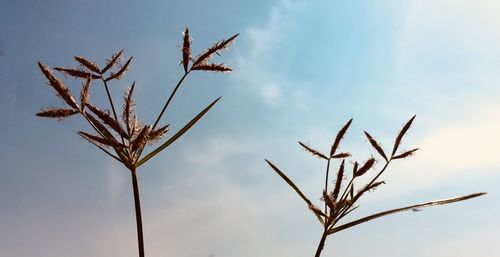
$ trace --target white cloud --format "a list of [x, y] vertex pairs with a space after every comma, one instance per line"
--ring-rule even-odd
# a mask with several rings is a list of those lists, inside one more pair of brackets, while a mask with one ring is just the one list
[[268, 19], [264, 25], [246, 28], [245, 35], [242, 40], [249, 39], [246, 43], [248, 47], [244, 54], [236, 57], [235, 70], [243, 71], [235, 73], [236, 84], [245, 86], [248, 89], [254, 90], [256, 94], [261, 96], [263, 101], [267, 104], [272, 105], [278, 105], [283, 102], [289, 97], [302, 99], [303, 94], [296, 92], [292, 82], [287, 79], [285, 67], [289, 63], [286, 61], [293, 56], [296, 50], [294, 45], [290, 43], [294, 33], [299, 27], [296, 20], [297, 16], [300, 16], [302, 11], [305, 7], [305, 3], [301, 1], [287, 1], [283, 0], [277, 2], [272, 8]]

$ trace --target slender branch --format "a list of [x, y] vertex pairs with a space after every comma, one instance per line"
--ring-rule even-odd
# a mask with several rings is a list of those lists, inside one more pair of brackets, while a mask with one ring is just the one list
[[[93, 128], [101, 137], [106, 138], [106, 137], [94, 124], [87, 116], [84, 111], [80, 110], [79, 111], [80, 113]], [[113, 148], [117, 154], [120, 158], [123, 158], [123, 160], [128, 160], [128, 158], [118, 149], [114, 147]], [[124, 165], [128, 167], [126, 163], [123, 161], [115, 157], [115, 156], [111, 154], [109, 155], [123, 163]]]
[[187, 76], [190, 72], [191, 70], [190, 68], [181, 78], [178, 82], [171, 94], [167, 100], [161, 111], [152, 127], [152, 131], [154, 131], [155, 127], [156, 127], [165, 111], [179, 88], [183, 81]]
[[[101, 79], [104, 84], [105, 89], [107, 94], [108, 99], [110, 103], [114, 117], [117, 123], [119, 123], [119, 121], [116, 112], [111, 95], [110, 94], [106, 80], [105, 81], [101, 75]], [[124, 145], [125, 143], [124, 138], [120, 135], [121, 140]]]
[[[361, 197], [362, 193], [360, 193], [356, 195], [349, 204], [345, 206], [342, 210], [338, 212], [338, 216], [341, 217], [345, 216], [346, 212], [348, 212], [350, 208], [354, 205], [357, 200]], [[386, 169], [388, 166], [391, 160], [389, 160], [379, 172], [365, 187], [366, 188], [372, 185], [380, 176]], [[347, 197], [347, 195], [344, 196]]]
[[132, 178], [133, 189], [135, 208], [136, 217], [137, 231], [138, 243], [139, 257], [143, 257], [145, 256], [144, 249], [143, 232], [142, 223], [141, 211], [140, 202], [139, 192], [138, 181], [136, 173], [135, 167], [132, 166], [130, 169]]
[[[328, 180], [329, 174], [330, 162], [331, 158], [329, 158], [327, 162], [327, 165], [325, 177], [325, 185], [324, 189], [328, 194]], [[325, 215], [327, 212], [327, 206], [328, 208], [326, 201], [325, 202]]]

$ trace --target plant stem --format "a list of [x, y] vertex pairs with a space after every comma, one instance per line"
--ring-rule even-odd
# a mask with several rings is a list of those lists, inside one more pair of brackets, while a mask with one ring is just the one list
[[167, 100], [161, 111], [156, 120], [151, 130], [153, 131], [160, 120], [163, 114], [167, 108], [169, 104], [173, 98], [175, 94], [185, 78], [187, 77], [191, 70], [190, 68], [181, 78], [178, 82], [171, 94]]
[[325, 242], [327, 235], [327, 229], [325, 226], [325, 229], [318, 245], [315, 255], [315, 257], [320, 257], [322, 251], [324, 247]]
[[133, 190], [134, 196], [135, 209], [136, 217], [137, 229], [138, 243], [139, 253], [139, 257], [145, 257], [144, 250], [143, 232], [142, 225], [141, 210], [138, 183], [135, 167], [130, 168], [130, 169], [132, 177]]
[[[325, 185], [324, 189], [327, 194], [328, 192], [328, 180], [329, 174], [330, 162], [331, 158], [329, 158], [327, 164], [326, 172], [325, 177]], [[327, 212], [327, 205], [325, 200], [325, 215]]]

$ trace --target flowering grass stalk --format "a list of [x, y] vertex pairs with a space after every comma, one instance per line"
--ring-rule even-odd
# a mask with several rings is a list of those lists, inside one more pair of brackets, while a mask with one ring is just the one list
[[[55, 76], [52, 69], [38, 61], [38, 66], [46, 78], [49, 86], [53, 88], [67, 106], [63, 108], [53, 107], [43, 109], [35, 115], [41, 117], [54, 118], [61, 120], [71, 116], [80, 115], [90, 126], [92, 132], [80, 131], [76, 133], [100, 149], [106, 154], [124, 165], [131, 173], [136, 219], [139, 257], [145, 257], [137, 168], [169, 146], [183, 135], [207, 113], [220, 99], [220, 97], [214, 100], [199, 113], [188, 123], [159, 146], [144, 156], [143, 151], [148, 144], [152, 145], [161, 140], [169, 130], [169, 125], [157, 127], [163, 115], [187, 76], [194, 71], [221, 72], [231, 72], [231, 68], [221, 63], [212, 63], [211, 59], [214, 54], [218, 55], [232, 44], [238, 35], [217, 42], [196, 57], [191, 55], [191, 40], [187, 27], [183, 34], [183, 39], [181, 64], [185, 73], [176, 84], [159, 113], [154, 123], [150, 125], [142, 123], [133, 111], [135, 106], [133, 96], [135, 82], [126, 90], [123, 101], [121, 120], [118, 116], [113, 98], [110, 93], [108, 84], [123, 78], [130, 66], [132, 57], [123, 62], [124, 49], [112, 55], [103, 68], [87, 58], [79, 56], [74, 57], [75, 61], [79, 64], [78, 68], [57, 67], [53, 69], [63, 74], [84, 81], [81, 87], [79, 101], [77, 102], [69, 89], [62, 80]], [[102, 82], [111, 111], [93, 105], [90, 101], [90, 88], [94, 81]]]

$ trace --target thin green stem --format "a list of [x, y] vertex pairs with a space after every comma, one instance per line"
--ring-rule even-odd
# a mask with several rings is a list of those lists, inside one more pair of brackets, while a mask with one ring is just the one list
[[325, 242], [327, 235], [327, 231], [325, 226], [325, 229], [318, 245], [315, 255], [315, 257], [320, 257], [322, 251], [324, 247]]
[[138, 243], [139, 257], [143, 257], [145, 256], [144, 249], [143, 232], [142, 223], [141, 211], [140, 202], [139, 192], [138, 181], [136, 171], [133, 165], [130, 169], [132, 177], [133, 190], [135, 207], [136, 218], [137, 230]]
[[[328, 180], [329, 174], [330, 162], [331, 158], [328, 158], [326, 171], [325, 178], [325, 185], [324, 189], [327, 194], [328, 192]], [[328, 208], [326, 201], [325, 202], [325, 214], [327, 214], [327, 206]]]
[[[106, 80], [103, 79], [101, 75], [101, 79], [104, 84], [105, 89], [107, 94], [108, 99], [110, 103], [114, 117], [117, 123], [119, 123], [119, 121], [116, 112], [111, 95], [109, 91], [109, 89]], [[121, 140], [124, 145], [125, 143], [124, 138], [120, 135]]]
[[[359, 193], [354, 197], [350, 203], [339, 212], [338, 217], [342, 217], [346, 215], [343, 215], [352, 207], [357, 200], [361, 197], [362, 193]], [[373, 184], [387, 168], [391, 160], [390, 158], [379, 172], [365, 187], [366, 188], [367, 188]], [[362, 188], [361, 190], [363, 190]], [[345, 197], [347, 197], [346, 195]]]
[[153, 131], [159, 122], [161, 118], [168, 106], [172, 100], [178, 89], [182, 83], [183, 81], [187, 76], [190, 73], [191, 69], [189, 69], [181, 78], [178, 82], [171, 94], [164, 105], [153, 126], [152, 127], [152, 131]]

